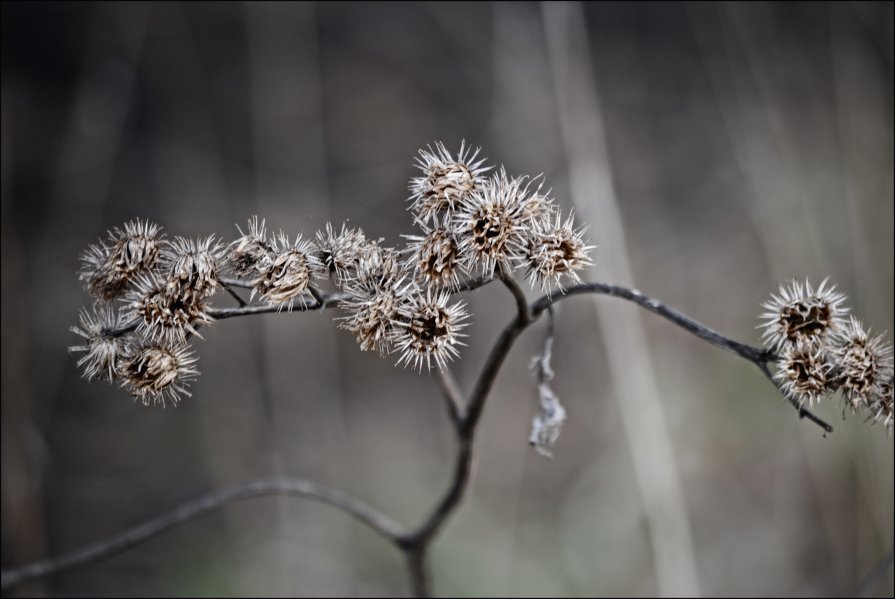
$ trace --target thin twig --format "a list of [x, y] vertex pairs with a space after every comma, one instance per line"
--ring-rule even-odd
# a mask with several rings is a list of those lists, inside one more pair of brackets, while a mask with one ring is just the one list
[[524, 292], [512, 276], [502, 274], [500, 278], [503, 283], [512, 293], [516, 302], [517, 310], [517, 318], [523, 325], [527, 325], [531, 322], [532, 318], [527, 299]]
[[453, 291], [457, 293], [476, 290], [494, 281], [492, 277], [479, 276], [461, 282], [459, 286]]
[[453, 476], [446, 491], [428, 517], [415, 529], [410, 533], [406, 542], [411, 547], [418, 546], [424, 549], [458, 505], [464, 494], [470, 475], [474, 434], [486, 400], [498, 372], [515, 340], [530, 322], [528, 303], [518, 301], [518, 294], [522, 292], [511, 278], [502, 279], [517, 300], [517, 315], [498, 337], [489, 355], [467, 404], [464, 417], [458, 421], [456, 428], [458, 443]]
[[[628, 300], [676, 324], [696, 336], [716, 346], [729, 351], [753, 363], [780, 389], [767, 366], [767, 362], [776, 360], [777, 356], [773, 351], [744, 344], [726, 337], [655, 299], [644, 295], [639, 291], [607, 283], [586, 283], [567, 288], [562, 296], [543, 296], [531, 306], [532, 318], [537, 319], [543, 311], [553, 304], [566, 298], [581, 294], [590, 293], [601, 294]], [[805, 418], [816, 424], [828, 433], [833, 433], [833, 427], [800, 405], [793, 398], [786, 397], [797, 411], [800, 418]]]
[[225, 290], [229, 294], [237, 301], [240, 307], [243, 307], [247, 305], [247, 302], [232, 289], [231, 285], [225, 282], [221, 281], [221, 285]]
[[327, 304], [327, 299], [324, 293], [313, 286], [309, 284], [308, 288], [309, 292], [321, 307], [323, 309], [325, 309]]
[[206, 314], [216, 320], [220, 320], [233, 317], [281, 312], [300, 312], [320, 310], [328, 306], [336, 305], [345, 299], [346, 295], [341, 293], [334, 293], [330, 294], [318, 292], [323, 301], [315, 300], [311, 302], [294, 304], [262, 305], [252, 305], [233, 308], [210, 308], [206, 310]]
[[439, 369], [438, 374], [439, 382], [451, 422], [456, 426], [459, 424], [463, 417], [464, 403], [463, 396], [455, 379], [450, 371], [446, 369]]
[[536, 319], [546, 307], [564, 299], [580, 294], [593, 293], [616, 297], [630, 301], [673, 322], [698, 337], [714, 345], [732, 352], [752, 362], [764, 362], [777, 359], [772, 351], [747, 345], [728, 338], [701, 324], [656, 299], [644, 295], [637, 290], [607, 283], [585, 283], [568, 288], [561, 295], [543, 296], [532, 305], [532, 314]]
[[155, 517], [122, 533], [64, 554], [15, 568], [2, 571], [2, 590], [28, 580], [57, 573], [97, 562], [122, 552], [181, 524], [237, 501], [260, 496], [285, 495], [304, 497], [330, 505], [349, 514], [391, 542], [406, 536], [403, 527], [371, 506], [341, 491], [305, 479], [274, 479], [254, 481], [218, 490], [182, 504], [167, 513]]
[[225, 277], [219, 277], [218, 281], [223, 284], [232, 287], [250, 289], [254, 287], [252, 283], [247, 281], [235, 278]]

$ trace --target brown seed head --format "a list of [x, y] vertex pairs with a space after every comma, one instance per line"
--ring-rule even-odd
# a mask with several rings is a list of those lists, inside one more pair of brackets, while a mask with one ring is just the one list
[[120, 297], [138, 274], [150, 272], [154, 267], [164, 242], [160, 227], [153, 223], [137, 219], [124, 224], [122, 228], [116, 228], [108, 233], [108, 241], [90, 245], [81, 256], [82, 266], [79, 277], [88, 293], [96, 298], [109, 300]]
[[96, 302], [90, 310], [84, 309], [80, 311], [79, 326], [69, 329], [84, 339], [84, 345], [69, 347], [70, 352], [86, 352], [76, 364], [83, 369], [83, 378], [90, 380], [102, 380], [111, 381], [115, 379], [119, 360], [125, 348], [127, 338], [121, 332], [126, 326], [125, 318], [109, 304], [104, 302]]
[[168, 403], [175, 405], [180, 401], [182, 395], [190, 396], [188, 389], [189, 383], [199, 375], [195, 367], [197, 359], [186, 344], [165, 344], [150, 343], [133, 347], [124, 359], [119, 370], [119, 375], [122, 379], [122, 385], [135, 399], [147, 406], [160, 404], [163, 408]]
[[847, 296], [835, 291], [835, 286], [827, 286], [827, 280], [823, 281], [815, 291], [807, 280], [804, 285], [794, 279], [788, 287], [780, 285], [779, 295], [773, 295], [771, 300], [762, 305], [767, 311], [760, 316], [765, 322], [760, 326], [765, 329], [763, 336], [767, 345], [778, 350], [787, 344], [799, 342], [818, 344], [822, 343], [842, 326], [844, 316], [849, 310], [842, 305]]

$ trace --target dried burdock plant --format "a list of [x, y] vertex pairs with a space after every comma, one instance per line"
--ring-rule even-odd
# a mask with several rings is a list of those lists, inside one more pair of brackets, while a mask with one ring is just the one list
[[842, 326], [847, 309], [842, 306], [847, 296], [836, 291], [834, 286], [828, 286], [826, 278], [815, 291], [807, 280], [804, 284], [794, 280], [788, 286], [780, 285], [779, 295], [772, 295], [772, 300], [762, 305], [766, 310], [761, 317], [766, 321], [762, 326], [765, 330], [763, 337], [770, 346], [780, 349], [789, 343], [801, 342], [813, 344], [821, 343]]
[[203, 239], [195, 240], [178, 237], [164, 248], [160, 257], [161, 270], [164, 275], [168, 293], [185, 301], [193, 303], [199, 302], [214, 294], [218, 286], [225, 251], [225, 247], [212, 236]]
[[888, 431], [892, 431], [891, 400], [887, 404], [886, 397], [891, 397], [891, 383], [893, 371], [892, 346], [880, 335], [871, 337], [853, 314], [844, 320], [850, 309], [843, 304], [847, 298], [825, 279], [815, 290], [807, 279], [804, 284], [794, 280], [787, 286], [781, 284], [779, 294], [763, 305], [766, 311], [761, 315], [764, 337], [770, 352], [779, 351], [778, 370], [774, 377], [785, 396], [797, 406], [816, 404], [823, 398], [841, 391], [846, 407], [852, 411], [864, 413], [867, 420], [882, 423]]
[[257, 293], [268, 303], [283, 306], [290, 310], [296, 301], [305, 307], [308, 292], [314, 276], [320, 269], [320, 264], [312, 253], [312, 244], [298, 236], [292, 243], [286, 234], [280, 232], [272, 244], [269, 257], [256, 267], [256, 275], [251, 280], [253, 293]]
[[82, 267], [79, 277], [89, 294], [96, 298], [110, 300], [120, 297], [128, 286], [139, 274], [150, 272], [154, 267], [159, 254], [165, 243], [160, 227], [153, 223], [136, 219], [110, 231], [106, 242], [101, 241], [88, 247], [81, 255]]
[[339, 233], [335, 233], [331, 223], [326, 223], [324, 231], [317, 231], [313, 251], [314, 256], [326, 275], [332, 279], [335, 284], [341, 286], [354, 272], [361, 261], [375, 246], [375, 242], [368, 241], [361, 229], [348, 227], [344, 222]]
[[830, 357], [827, 349], [800, 340], [795, 343], [785, 347], [778, 362], [778, 371], [775, 377], [785, 395], [801, 406], [806, 403], [810, 406], [814, 404], [822, 397], [828, 395], [836, 390], [838, 383], [838, 379], [834, 371], [834, 364]]
[[407, 261], [407, 267], [414, 270], [416, 280], [423, 286], [442, 287], [454, 290], [459, 288], [461, 275], [465, 272], [460, 261], [459, 243], [448, 218], [438, 226], [420, 225], [424, 236], [406, 235], [408, 256]]
[[837, 364], [839, 373], [838, 382], [847, 403], [853, 409], [869, 409], [887, 394], [886, 384], [891, 385], [893, 367], [892, 348], [881, 336], [870, 337], [861, 324], [853, 315], [849, 323], [838, 335], [831, 350]]
[[448, 362], [459, 355], [458, 346], [464, 345], [460, 339], [467, 336], [459, 332], [469, 324], [463, 322], [468, 316], [465, 305], [461, 300], [450, 304], [450, 294], [445, 291], [434, 291], [430, 288], [423, 292], [410, 293], [398, 309], [397, 331], [394, 340], [395, 349], [402, 354], [398, 364], [411, 364], [420, 371], [424, 363], [431, 370], [433, 361], [440, 369], [446, 368]]
[[569, 216], [564, 223], [560, 221], [561, 216], [557, 212], [554, 222], [536, 221], [529, 231], [525, 251], [520, 260], [527, 273], [532, 286], [538, 285], [544, 293], [551, 294], [554, 288], [562, 292], [563, 288], [561, 280], [564, 276], [575, 283], [581, 283], [579, 272], [593, 265], [588, 254], [594, 247], [587, 245], [583, 237], [584, 228], [575, 229], [573, 215]]
[[122, 359], [119, 368], [121, 384], [135, 399], [146, 405], [176, 405], [185, 396], [191, 396], [188, 390], [189, 383], [199, 375], [195, 367], [197, 359], [186, 344], [149, 342], [129, 347]]
[[141, 274], [127, 291], [123, 299], [122, 310], [125, 318], [130, 322], [135, 322], [138, 334], [147, 340], [171, 343], [185, 342], [190, 335], [198, 335], [198, 326], [208, 323], [212, 320], [207, 311], [207, 304], [201, 294], [192, 292], [187, 288], [180, 289], [178, 279], [163, 279], [161, 273]]
[[461, 202], [453, 215], [453, 228], [459, 239], [459, 249], [462, 263], [468, 272], [480, 271], [487, 278], [501, 272], [508, 273], [513, 270], [514, 262], [523, 254], [527, 237], [531, 230], [532, 222], [527, 218], [528, 214], [523, 208], [528, 192], [525, 178], [510, 179], [502, 172], [491, 178]]
[[434, 149], [420, 150], [416, 162], [423, 175], [412, 179], [409, 187], [411, 194], [411, 208], [418, 223], [422, 224], [448, 216], [458, 204], [484, 185], [484, 176], [491, 167], [485, 166], [485, 159], [476, 160], [480, 150], [471, 150], [463, 142], [455, 159], [442, 143], [437, 141]]
[[85, 353], [77, 362], [78, 367], [82, 368], [84, 378], [88, 380], [101, 380], [112, 381], [116, 378], [119, 360], [126, 347], [126, 338], [118, 332], [126, 327], [126, 319], [123, 313], [117, 310], [109, 302], [96, 302], [90, 309], [82, 308], [80, 313], [79, 326], [72, 327], [71, 331], [84, 338], [83, 345], [70, 347], [72, 353]]
[[266, 228], [264, 219], [259, 222], [258, 216], [254, 216], [249, 220], [246, 234], [237, 226], [241, 236], [231, 243], [226, 253], [226, 267], [236, 276], [251, 280], [255, 279], [260, 273], [266, 272], [274, 256], [274, 247], [266, 237]]
[[[113, 538], [56, 558], [3, 571], [3, 590], [22, 581], [87, 564], [123, 551], [171, 526], [241, 498], [269, 494], [287, 494], [313, 498], [344, 510], [390, 541], [405, 557], [415, 595], [424, 597], [429, 591], [426, 559], [429, 547], [466, 494], [472, 473], [476, 433], [489, 393], [516, 339], [547, 311], [551, 319], [543, 350], [535, 361], [538, 404], [528, 439], [540, 454], [550, 455], [564, 426], [574, 426], [552, 387], [553, 306], [581, 294], [601, 294], [626, 300], [670, 321], [703, 340], [749, 361], [771, 380], [799, 415], [830, 433], [834, 429], [811, 411], [840, 390], [850, 411], [859, 411], [891, 433], [893, 421], [892, 349], [880, 336], [870, 336], [854, 317], [846, 324], [845, 296], [825, 281], [818, 287], [796, 281], [783, 286], [762, 308], [765, 347], [756, 347], [730, 339], [634, 289], [602, 282], [582, 282], [594, 248], [571, 216], [564, 218], [540, 177], [510, 176], [502, 166], [488, 178], [490, 167], [463, 143], [455, 157], [439, 142], [420, 152], [417, 165], [423, 174], [410, 180], [412, 222], [419, 230], [407, 235], [404, 248], [390, 248], [343, 223], [338, 230], [327, 222], [311, 242], [280, 235], [268, 239], [264, 221], [252, 216], [246, 232], [225, 246], [214, 238], [163, 240], [158, 226], [136, 219], [84, 251], [80, 278], [89, 294], [103, 301], [81, 312], [79, 325], [71, 329], [82, 341], [72, 349], [87, 380], [115, 380], [142, 405], [173, 405], [190, 395], [189, 386], [198, 375], [195, 353], [188, 344], [203, 325], [236, 317], [292, 310], [302, 312], [340, 306], [334, 317], [339, 327], [353, 334], [362, 350], [397, 356], [396, 363], [438, 376], [457, 442], [451, 482], [425, 518], [408, 529], [367, 504], [340, 491], [305, 480], [263, 480], [228, 488], [198, 499]], [[468, 306], [455, 296], [494, 282], [504, 286], [513, 298], [513, 314], [488, 353], [470, 393], [464, 397], [448, 366], [460, 356], [469, 321]], [[526, 278], [542, 296], [530, 302], [516, 278]], [[238, 306], [218, 307], [214, 296], [223, 288]], [[233, 288], [252, 289], [248, 301]]]

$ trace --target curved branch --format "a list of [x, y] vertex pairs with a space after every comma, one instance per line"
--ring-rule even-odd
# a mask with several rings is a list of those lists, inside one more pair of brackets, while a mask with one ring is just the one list
[[470, 476], [473, 453], [474, 434], [488, 396], [498, 373], [515, 340], [532, 321], [524, 295], [514, 280], [504, 276], [502, 280], [517, 301], [517, 315], [505, 328], [499, 336], [490, 352], [468, 401], [463, 417], [457, 421], [456, 426], [458, 441], [458, 447], [452, 479], [445, 493], [426, 519], [404, 539], [403, 543], [408, 552], [424, 552], [427, 545], [459, 504], [466, 490]]
[[670, 321], [698, 337], [711, 344], [731, 352], [755, 364], [796, 409], [800, 418], [805, 418], [816, 424], [828, 433], [833, 432], [833, 427], [782, 392], [766, 364], [779, 358], [772, 350], [750, 346], [726, 337], [655, 299], [644, 295], [636, 290], [606, 283], [584, 283], [566, 289], [564, 294], [559, 296], [543, 296], [531, 305], [532, 318], [536, 319], [551, 305], [568, 297], [588, 293], [601, 294], [628, 300]]
[[[514, 342], [522, 332], [555, 303], [568, 297], [588, 293], [601, 294], [628, 300], [670, 321], [703, 340], [752, 362], [780, 389], [766, 364], [777, 359], [773, 351], [744, 344], [724, 336], [660, 302], [635, 290], [607, 283], [585, 283], [571, 287], [560, 296], [544, 296], [529, 305], [521, 288], [511, 276], [501, 274], [500, 279], [512, 294], [517, 306], [517, 315], [501, 332], [490, 352], [464, 410], [460, 408], [460, 393], [449, 374], [441, 380], [458, 440], [458, 447], [451, 481], [438, 503], [420, 525], [409, 531], [366, 504], [340, 491], [305, 480], [261, 480], [220, 490], [184, 504], [171, 511], [114, 537], [62, 555], [2, 572], [2, 590], [24, 581], [95, 562], [128, 549], [177, 525], [234, 501], [251, 497], [280, 494], [303, 496], [332, 505], [350, 514], [396, 545], [405, 553], [414, 591], [419, 597], [428, 595], [428, 582], [425, 566], [427, 547], [449, 517], [458, 507], [468, 487], [472, 464], [474, 435], [488, 397], [498, 374]], [[210, 309], [207, 314], [216, 319], [283, 311], [287, 306], [262, 306]], [[344, 294], [328, 294], [314, 289], [314, 303], [292, 307], [292, 311], [307, 311], [321, 309], [342, 301]], [[807, 418], [828, 432], [834, 430], [831, 426], [788, 397], [802, 418]], [[493, 278], [478, 277], [461, 283], [456, 292], [473, 290], [492, 282]], [[226, 280], [227, 285], [239, 287], [246, 284], [236, 280]], [[125, 328], [108, 334], [128, 332]]]
[[464, 401], [462, 393], [455, 379], [450, 371], [446, 369], [438, 369], [439, 381], [442, 393], [445, 400], [447, 411], [453, 425], [457, 427], [464, 417]]
[[237, 302], [240, 307], [243, 307], [247, 305], [247, 302], [233, 290], [232, 286], [225, 282], [221, 281], [221, 287]]
[[532, 305], [532, 314], [535, 319], [550, 305], [566, 298], [585, 293], [594, 293], [616, 297], [630, 301], [674, 323], [700, 338], [716, 346], [734, 353], [754, 363], [776, 360], [777, 356], [770, 350], [755, 347], [730, 339], [699, 323], [656, 299], [644, 295], [637, 290], [606, 283], [584, 283], [566, 289], [564, 294], [556, 296], [543, 296]]
[[[332, 293], [327, 293], [312, 287], [310, 291], [315, 301], [304, 304], [295, 304], [291, 306], [287, 304], [271, 305], [266, 304], [260, 305], [244, 305], [232, 308], [210, 308], [206, 311], [207, 315], [216, 320], [242, 316], [283, 312], [302, 312], [320, 310], [332, 306], [336, 306], [347, 298], [347, 294], [338, 292]], [[452, 292], [457, 293], [476, 290], [490, 283], [496, 279], [481, 276], [464, 281]], [[252, 284], [236, 279], [224, 278], [220, 280], [230, 292], [229, 287], [251, 288]]]
[[13, 586], [32, 579], [53, 574], [97, 562], [122, 552], [181, 524], [237, 501], [255, 497], [278, 495], [298, 496], [328, 504], [349, 514], [388, 540], [395, 543], [406, 535], [403, 527], [371, 506], [343, 492], [318, 483], [302, 479], [272, 479], [253, 481], [218, 490], [182, 504], [168, 512], [153, 518], [122, 533], [61, 555], [2, 571], [2, 587], [4, 591]]

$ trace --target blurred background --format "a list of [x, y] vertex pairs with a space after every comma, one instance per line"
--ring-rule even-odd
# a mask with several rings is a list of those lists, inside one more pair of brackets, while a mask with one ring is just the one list
[[[197, 342], [202, 376], [178, 408], [146, 409], [113, 386], [83, 382], [67, 348], [79, 339], [68, 331], [88, 299], [77, 283], [78, 253], [112, 227], [139, 216], [156, 221], [171, 235], [222, 235], [229, 240], [253, 213], [294, 235], [346, 220], [393, 245], [412, 229], [405, 199], [416, 151], [440, 139], [455, 151], [463, 138], [514, 174], [543, 174], [560, 205], [588, 225], [596, 264], [585, 278], [630, 284], [733, 338], [759, 345], [758, 305], [789, 278], [829, 279], [847, 293], [853, 311], [877, 332], [893, 330], [893, 3], [493, 3], [2, 3], [2, 564], [7, 567], [83, 546], [215, 488], [267, 476], [302, 476], [353, 492], [409, 526], [426, 514], [449, 480], [455, 445], [435, 380], [358, 350], [352, 337], [331, 322], [336, 313], [282, 314], [223, 321]], [[470, 493], [430, 552], [435, 591], [443, 595], [893, 595], [892, 567], [866, 578], [893, 545], [893, 447], [883, 428], [843, 414], [838, 398], [817, 409], [835, 428], [833, 435], [801, 420], [753, 365], [698, 340], [664, 320], [614, 299], [577, 297], [559, 306], [554, 385], [570, 416], [550, 461], [526, 444], [537, 395], [528, 364], [542, 343], [544, 323], [532, 327], [516, 344], [485, 410]], [[252, 499], [201, 518], [105, 562], [12, 589], [10, 595], [391, 596], [409, 592], [402, 557], [391, 546], [338, 511], [299, 499]], [[513, 307], [506, 290], [494, 285], [466, 296], [473, 314], [469, 346], [452, 369], [466, 391]]]

